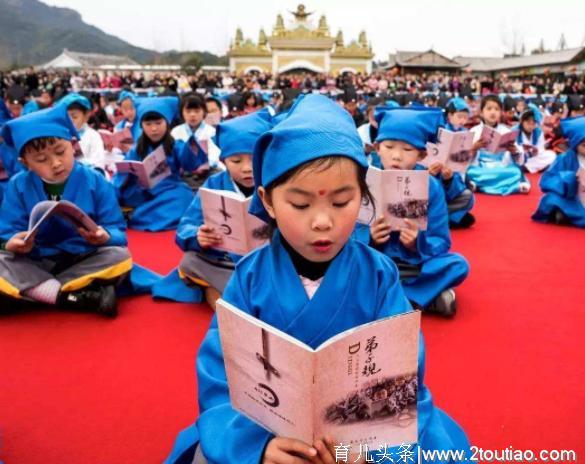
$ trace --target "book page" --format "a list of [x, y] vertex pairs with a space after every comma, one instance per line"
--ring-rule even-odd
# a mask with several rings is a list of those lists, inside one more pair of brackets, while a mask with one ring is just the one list
[[417, 441], [417, 410], [419, 333], [420, 327], [420, 312], [416, 311], [384, 319], [362, 326], [328, 342], [317, 350], [314, 391], [315, 405], [314, 413], [316, 440], [330, 434], [336, 443], [368, 444], [370, 450], [376, 449], [381, 445], [396, 446]]
[[[357, 222], [360, 223], [369, 225], [375, 218], [375, 216], [380, 216], [381, 214], [378, 204], [381, 203], [377, 200], [381, 197], [381, 184], [382, 170], [372, 166], [369, 166], [366, 177], [366, 182], [374, 199], [374, 205], [370, 204], [362, 204], [358, 216]], [[375, 211], [373, 210], [375, 205]]]
[[464, 174], [473, 160], [473, 155], [472, 151], [474, 134], [466, 131], [465, 132], [461, 131], [456, 133], [453, 139], [450, 151], [448, 155], [446, 165], [455, 172], [458, 172]]
[[117, 173], [126, 174], [132, 174], [136, 176], [139, 184], [144, 188], [148, 188], [149, 183], [147, 174], [145, 169], [143, 163], [139, 161], [134, 161], [125, 160], [121, 161], [115, 161], [115, 165]]
[[144, 159], [143, 163], [147, 177], [147, 183], [146, 188], [152, 189], [163, 180], [172, 174], [168, 164], [166, 154], [164, 150], [164, 146], [162, 144]]
[[217, 303], [217, 313], [221, 342], [229, 388], [232, 407], [273, 433], [278, 436], [294, 438], [310, 443], [313, 435], [311, 397], [313, 377], [313, 360], [314, 352], [308, 347], [300, 342], [220, 299]]
[[83, 211], [74, 204], [65, 200], [57, 202], [53, 201], [44, 201], [37, 203], [31, 212], [29, 220], [29, 231], [23, 240], [27, 241], [39, 227], [53, 215], [58, 215], [68, 222], [76, 229], [81, 227], [90, 232], [96, 231], [98, 228], [97, 224]]
[[241, 197], [234, 197], [233, 192], [229, 192], [204, 188], [202, 186], [199, 191], [205, 224], [214, 228], [216, 233], [222, 235], [222, 242], [214, 249], [230, 252], [241, 255], [247, 254], [250, 250], [247, 241], [248, 232], [246, 227], [245, 218], [247, 211], [248, 200]]
[[382, 180], [382, 196], [383, 200], [380, 204], [379, 213], [383, 213], [390, 225], [392, 230], [398, 230], [405, 226], [404, 219], [408, 219], [416, 223], [420, 230], [426, 230], [427, 226], [429, 187], [429, 172], [425, 170], [384, 170]]
[[435, 163], [439, 163], [444, 164], [448, 157], [448, 146], [441, 144], [436, 144], [429, 142], [426, 145], [426, 151], [427, 155], [423, 159], [419, 161], [420, 164], [428, 168]]
[[244, 205], [244, 221], [246, 225], [248, 247], [250, 251], [260, 247], [267, 243], [270, 238], [270, 225], [248, 212], [250, 203], [253, 197], [246, 198]]

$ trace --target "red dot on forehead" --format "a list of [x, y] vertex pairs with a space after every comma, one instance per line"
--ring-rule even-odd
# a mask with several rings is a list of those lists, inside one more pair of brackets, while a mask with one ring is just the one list
[[318, 193], [321, 197], [322, 196], [326, 194], [326, 190], [319, 190]]

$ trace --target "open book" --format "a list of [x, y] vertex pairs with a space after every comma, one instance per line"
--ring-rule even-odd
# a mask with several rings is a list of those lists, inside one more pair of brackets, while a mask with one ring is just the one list
[[[416, 223], [420, 230], [426, 230], [427, 226], [429, 190], [429, 172], [425, 170], [383, 170], [370, 166], [367, 173], [366, 181], [375, 201], [375, 212], [376, 218], [383, 214], [393, 230], [398, 230], [404, 226], [404, 219], [408, 219]], [[362, 205], [357, 221], [364, 224], [370, 224], [374, 218], [374, 212], [373, 205]]]
[[519, 132], [517, 129], [503, 134], [496, 130], [484, 124], [480, 139], [487, 142], [487, 144], [484, 150], [490, 153], [498, 153], [506, 150], [506, 148], [511, 142], [515, 142]]
[[76, 228], [83, 228], [90, 232], [94, 232], [98, 229], [98, 225], [83, 211], [74, 204], [66, 200], [56, 201], [48, 201], [42, 201], [36, 204], [31, 211], [29, 219], [28, 232], [24, 238], [25, 242], [29, 240], [44, 222], [48, 220], [51, 216], [56, 215], [60, 216]]
[[269, 226], [257, 217], [248, 213], [249, 205], [252, 197], [244, 198], [235, 192], [223, 190], [215, 190], [202, 187], [199, 192], [205, 224], [214, 228], [216, 232], [222, 235], [222, 243], [215, 248], [240, 255], [244, 255], [268, 242]]
[[110, 145], [121, 150], [124, 145], [133, 144], [134, 142], [131, 130], [128, 128], [124, 128], [123, 130], [116, 132], [111, 132], [107, 130], [103, 129], [99, 129], [98, 131], [106, 147], [110, 146]]
[[330, 434], [338, 442], [368, 444], [372, 450], [383, 442], [389, 446], [417, 442], [417, 400], [418, 382], [417, 373], [419, 344], [420, 312], [410, 312], [365, 324], [336, 335], [314, 350], [298, 340], [240, 310], [221, 299], [217, 303], [217, 316], [232, 407], [278, 436], [294, 438], [310, 444]]
[[419, 163], [424, 166], [429, 167], [436, 162], [440, 163], [456, 172], [464, 173], [473, 159], [472, 149], [474, 136], [472, 132], [466, 131], [454, 132], [441, 128], [438, 130], [438, 143], [434, 144], [429, 142], [426, 146], [427, 156]]
[[163, 145], [161, 145], [141, 161], [134, 161], [130, 160], [116, 161], [115, 164], [118, 173], [128, 173], [137, 176], [139, 184], [144, 188], [150, 189], [154, 187], [163, 180], [172, 174], [169, 166], [167, 162], [166, 156]]

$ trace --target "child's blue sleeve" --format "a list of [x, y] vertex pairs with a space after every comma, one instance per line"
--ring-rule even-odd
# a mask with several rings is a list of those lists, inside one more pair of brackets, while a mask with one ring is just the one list
[[189, 207], [182, 217], [178, 226], [175, 240], [177, 245], [184, 251], [202, 251], [197, 239], [198, 228], [204, 223], [200, 197], [198, 193]]
[[560, 155], [542, 176], [540, 183], [541, 190], [546, 193], [555, 193], [566, 198], [573, 198], [577, 195], [578, 183], [575, 171], [564, 169], [564, 155]]
[[105, 246], [127, 246], [126, 225], [116, 197], [114, 187], [102, 178], [98, 178], [95, 194], [96, 210], [96, 223], [104, 228], [110, 236], [110, 239]]
[[417, 250], [423, 260], [432, 257], [448, 252], [451, 244], [448, 219], [449, 221], [447, 205], [444, 192], [438, 181], [431, 177], [429, 187], [429, 199], [428, 222], [427, 231], [419, 231], [417, 239]]
[[208, 162], [207, 154], [197, 145], [198, 150], [196, 154], [191, 148], [189, 142], [177, 141], [175, 142], [176, 152], [178, 155], [178, 161], [181, 168], [188, 172], [196, 170], [202, 165]]
[[28, 230], [28, 221], [29, 213], [26, 208], [23, 197], [18, 190], [17, 185], [16, 178], [12, 178], [8, 183], [0, 209], [0, 216], [2, 219], [0, 222], [0, 241], [8, 241], [14, 234]]
[[467, 188], [464, 182], [462, 176], [458, 172], [454, 172], [452, 177], [450, 180], [446, 181], [442, 179], [442, 184], [444, 188], [445, 198], [448, 204], [456, 198]]

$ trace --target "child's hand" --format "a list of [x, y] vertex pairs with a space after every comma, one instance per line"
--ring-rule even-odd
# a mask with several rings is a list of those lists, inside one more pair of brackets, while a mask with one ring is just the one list
[[312, 462], [316, 464], [334, 464], [337, 462], [335, 458], [336, 454], [334, 449], [335, 443], [332, 437], [328, 436], [321, 440], [318, 440], [314, 443], [314, 447], [318, 452], [317, 458], [314, 458]]
[[373, 241], [375, 245], [380, 245], [387, 242], [389, 240], [391, 231], [391, 227], [383, 216], [381, 216], [372, 223], [370, 227], [370, 234]]
[[99, 226], [97, 230], [93, 232], [90, 232], [83, 228], [78, 228], [79, 234], [90, 244], [96, 246], [100, 246], [106, 244], [110, 240], [110, 236], [106, 230], [103, 227]]
[[29, 232], [25, 231], [17, 233], [9, 239], [5, 246], [6, 251], [11, 252], [15, 254], [27, 254], [31, 252], [34, 247], [34, 242], [36, 235], [36, 231], [25, 243], [24, 238]]
[[114, 145], [112, 141], [110, 139], [108, 142], [104, 142], [104, 147], [105, 151], [110, 152], [114, 149]]
[[453, 175], [454, 174], [452, 169], [446, 166], [441, 169], [441, 173], [443, 180], [448, 180], [452, 179]]
[[268, 444], [265, 450], [262, 460], [262, 464], [306, 464], [307, 461], [312, 462], [320, 462], [318, 461], [312, 461], [319, 455], [316, 449], [301, 441], [295, 439], [279, 437], [274, 437]]
[[406, 227], [400, 228], [400, 234], [399, 239], [403, 246], [411, 251], [415, 252], [417, 249], [417, 239], [419, 230], [417, 225], [412, 221], [408, 219], [403, 219]]
[[443, 164], [439, 162], [434, 162], [429, 166], [428, 170], [431, 175], [435, 176], [441, 172], [443, 168]]
[[485, 148], [487, 145], [487, 141], [482, 139], [480, 139], [474, 143], [472, 147], [472, 152], [474, 152], [474, 153], [481, 149]]
[[214, 228], [204, 224], [199, 227], [197, 234], [197, 240], [201, 248], [205, 249], [214, 247], [220, 244], [222, 240], [222, 236], [216, 233]]
[[511, 154], [516, 155], [518, 154], [518, 148], [516, 144], [514, 142], [510, 142], [507, 146], [506, 144], [506, 150], [510, 152]]

